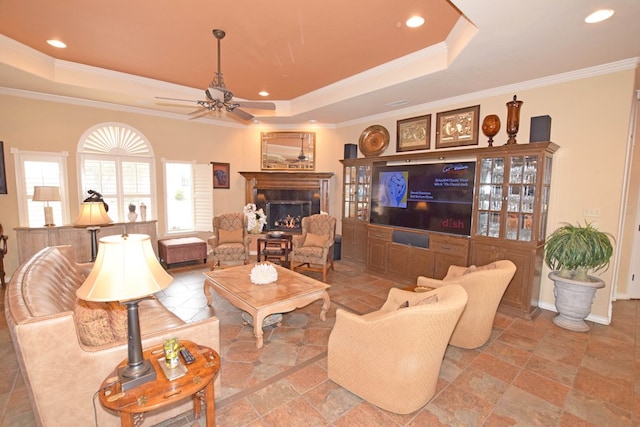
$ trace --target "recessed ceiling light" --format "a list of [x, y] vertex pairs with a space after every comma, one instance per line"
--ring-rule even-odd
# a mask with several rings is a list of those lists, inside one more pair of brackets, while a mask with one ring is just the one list
[[264, 97], [269, 96], [269, 92], [267, 91], [261, 91], [258, 93], [259, 95]]
[[410, 18], [404, 23], [409, 27], [414, 28], [418, 27], [424, 24], [425, 20], [423, 17], [419, 16], [414, 16]]
[[597, 23], [605, 20], [609, 18], [614, 14], [614, 10], [610, 9], [602, 9], [594, 12], [585, 18], [585, 22], [588, 23]]
[[65, 43], [59, 40], [53, 39], [49, 39], [51, 40], [47, 40], [47, 43], [52, 46], [58, 48], [66, 48], [67, 46]]
[[314, 119], [310, 119], [309, 122], [311, 124], [316, 124], [317, 122], [318, 121]]

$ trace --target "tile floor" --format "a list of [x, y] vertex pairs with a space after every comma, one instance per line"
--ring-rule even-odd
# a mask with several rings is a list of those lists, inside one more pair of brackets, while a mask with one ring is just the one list
[[[640, 342], [636, 338], [640, 332], [640, 301], [621, 301], [614, 303], [612, 324], [608, 326], [593, 324], [590, 333], [573, 333], [556, 327], [551, 321], [554, 313], [544, 312], [532, 322], [497, 314], [490, 342], [477, 350], [465, 350], [449, 347], [442, 365], [438, 390], [430, 403], [413, 414], [399, 415], [379, 410], [326, 378], [326, 344], [338, 306], [363, 314], [380, 306], [393, 282], [365, 273], [345, 263], [337, 262], [335, 271], [329, 274], [332, 307], [325, 323], [319, 320], [321, 301], [285, 315], [281, 326], [265, 327], [265, 346], [256, 350], [251, 327], [242, 324], [240, 312], [221, 297], [214, 298], [214, 310], [207, 307], [202, 291], [202, 267], [170, 270], [176, 280], [160, 297], [166, 306], [186, 320], [192, 321], [215, 313], [221, 320], [222, 387], [216, 400], [217, 426], [228, 426], [470, 426], [628, 426], [640, 424], [640, 383], [635, 376], [640, 370]], [[31, 426], [35, 425], [3, 316], [0, 322], [0, 426]], [[185, 416], [162, 423], [162, 427], [201, 426], [205, 422]]]

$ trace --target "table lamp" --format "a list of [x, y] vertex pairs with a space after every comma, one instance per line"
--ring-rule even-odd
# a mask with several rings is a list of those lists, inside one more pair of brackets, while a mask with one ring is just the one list
[[105, 236], [101, 240], [95, 264], [83, 284], [76, 292], [77, 297], [84, 300], [98, 302], [118, 301], [127, 306], [128, 344], [128, 364], [118, 369], [117, 373], [123, 392], [155, 379], [157, 374], [150, 361], [143, 358], [138, 310], [138, 305], [140, 301], [169, 286], [173, 279], [160, 265], [154, 252], [148, 235], [140, 234]]
[[45, 227], [51, 227], [55, 225], [54, 223], [53, 208], [49, 206], [49, 201], [60, 201], [59, 187], [55, 186], [34, 186], [34, 191], [32, 201], [45, 202], [44, 210], [45, 220]]
[[98, 249], [97, 230], [104, 225], [111, 224], [112, 222], [105, 209], [103, 202], [82, 202], [80, 212], [74, 223], [75, 226], [80, 227], [87, 227], [87, 228], [91, 234], [91, 257], [90, 262], [94, 262], [96, 258]]

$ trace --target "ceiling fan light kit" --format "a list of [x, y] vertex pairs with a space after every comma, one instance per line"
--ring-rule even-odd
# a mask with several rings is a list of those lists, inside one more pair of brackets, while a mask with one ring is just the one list
[[261, 101], [237, 101], [233, 99], [233, 93], [226, 88], [221, 70], [221, 40], [225, 37], [226, 33], [220, 29], [214, 29], [212, 32], [217, 41], [217, 70], [208, 88], [204, 90], [206, 99], [193, 101], [189, 100], [163, 97], [157, 97], [157, 99], [190, 102], [194, 102], [198, 104], [200, 108], [190, 113], [192, 119], [201, 117], [211, 112], [219, 113], [223, 111], [229, 112], [231, 116], [246, 122], [251, 121], [255, 116], [241, 109], [242, 107], [251, 109], [270, 110], [275, 110], [275, 104], [271, 102]]

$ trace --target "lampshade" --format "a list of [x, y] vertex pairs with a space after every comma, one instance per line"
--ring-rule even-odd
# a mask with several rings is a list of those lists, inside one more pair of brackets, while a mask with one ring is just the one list
[[59, 187], [55, 186], [34, 186], [34, 192], [32, 200], [35, 201], [40, 201], [44, 202], [53, 201], [60, 201]]
[[82, 202], [80, 212], [73, 224], [77, 226], [94, 226], [105, 225], [113, 222], [107, 213], [102, 202]]
[[115, 235], [101, 238], [97, 256], [93, 268], [81, 287], [76, 292], [77, 297], [89, 301], [124, 301], [137, 299], [145, 297], [164, 289], [170, 285], [173, 279], [162, 267], [158, 261], [152, 247], [150, 237], [143, 234], [133, 234], [129, 235]]

